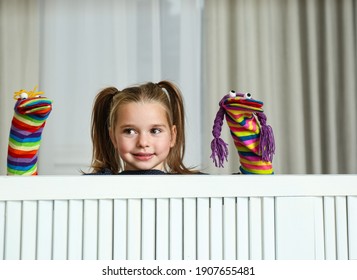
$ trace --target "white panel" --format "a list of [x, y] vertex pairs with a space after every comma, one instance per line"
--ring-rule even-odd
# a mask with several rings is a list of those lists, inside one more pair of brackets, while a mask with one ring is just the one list
[[70, 200], [69, 203], [69, 213], [68, 236], [68, 260], [80, 260], [82, 259], [83, 225], [83, 200]]
[[315, 212], [314, 198], [308, 197], [280, 197], [276, 199], [276, 258], [280, 260], [288, 259], [289, 260], [299, 259], [306, 260], [310, 260], [315, 259], [315, 223], [314, 210]]
[[4, 258], [4, 248], [5, 230], [5, 203], [4, 201], [0, 201], [0, 260], [3, 260]]
[[314, 221], [315, 228], [315, 259], [318, 260], [323, 260], [325, 259], [324, 232], [324, 221], [323, 202], [323, 198], [321, 197], [315, 197], [314, 199], [313, 197], [314, 203], [314, 214], [315, 222]]
[[349, 241], [348, 239], [349, 249], [349, 259], [352, 260], [357, 260], [357, 197], [352, 197], [352, 196], [347, 198], [348, 206], [348, 233]]
[[37, 201], [24, 201], [22, 207], [22, 222], [21, 245], [22, 243], [21, 250], [21, 259], [26, 260], [36, 260], [36, 248], [37, 226]]
[[141, 238], [141, 199], [128, 199], [128, 234], [127, 239], [128, 247], [127, 256], [128, 260], [141, 260], [141, 243], [142, 245]]
[[250, 259], [255, 260], [261, 260], [263, 256], [262, 255], [262, 211], [261, 198], [259, 198], [253, 197], [249, 199], [249, 236], [250, 234], [249, 243]]
[[170, 246], [170, 260], [183, 260], [183, 234], [182, 230], [183, 226], [183, 199], [179, 198], [171, 198], [170, 201], [170, 240], [169, 238]]
[[336, 250], [337, 246], [336, 241], [336, 230], [335, 209], [335, 198], [333, 197], [324, 197], [324, 226], [325, 230], [324, 234], [325, 238], [325, 259], [328, 260], [335, 260], [337, 259]]
[[113, 243], [113, 200], [99, 200], [99, 217], [98, 226], [99, 224], [98, 233], [98, 260], [111, 260], [113, 257], [112, 249]]
[[211, 207], [210, 212], [211, 210], [210, 232], [210, 259], [215, 260], [222, 260], [223, 258], [223, 220], [222, 222], [223, 211], [222, 198], [211, 198]]
[[156, 256], [155, 255], [155, 240], [156, 208], [156, 199], [143, 199], [142, 202], [142, 260], [155, 260]]
[[195, 260], [196, 258], [196, 203], [196, 199], [194, 198], [184, 198], [184, 226], [183, 224], [184, 230], [184, 260]]
[[249, 207], [248, 198], [239, 198], [238, 196], [237, 201], [237, 223], [236, 221], [237, 229], [237, 259], [240, 260], [248, 260], [249, 258]]
[[98, 260], [98, 220], [98, 204], [99, 204], [98, 200], [84, 200], [83, 226], [83, 260]]
[[115, 199], [114, 202], [114, 235], [113, 256], [115, 260], [127, 260], [127, 232], [128, 226], [127, 221], [128, 215], [127, 217], [128, 212], [127, 210], [128, 204], [126, 199]]
[[[240, 176], [240, 185], [236, 184], [236, 176], [227, 175], [215, 176], [187, 176], [174, 175], [162, 177], [158, 182], [157, 177], [137, 176], [124, 176], [120, 178], [121, 185], [117, 186], [117, 176], [70, 176], [39, 176], [26, 180], [26, 189], [20, 179], [15, 176], [0, 177], [0, 200], [44, 200], [53, 199], [57, 200], [80, 199], [115, 199], [119, 197], [124, 198], [174, 198], [223, 197], [305, 197], [346, 195], [357, 196], [357, 189], [353, 183], [357, 180], [357, 176], [340, 175], [334, 176], [302, 175], [290, 176]], [[287, 188], [287, 180], [289, 185]]]
[[48, 260], [52, 259], [52, 244], [53, 212], [53, 201], [38, 201], [37, 236], [37, 260]]
[[53, 225], [53, 260], [67, 260], [67, 247], [68, 235], [68, 201], [56, 200], [58, 201], [54, 201]]
[[337, 259], [340, 260], [347, 260], [348, 258], [348, 249], [347, 228], [347, 208], [346, 197], [336, 197], [336, 227], [337, 249]]
[[169, 199], [157, 199], [157, 216], [156, 239], [156, 259], [159, 260], [168, 260], [169, 258]]
[[275, 260], [275, 201], [273, 197], [264, 197], [263, 200], [263, 255], [263, 259], [266, 260]]
[[226, 260], [235, 260], [236, 258], [236, 231], [237, 227], [236, 222], [236, 199], [234, 198], [224, 198], [223, 219], [223, 235], [224, 233], [223, 242], [224, 249], [223, 252], [223, 259]]
[[[150, 252], [161, 252], [146, 259], [151, 259], [161, 256], [172, 259], [210, 259], [209, 252], [222, 252], [223, 239], [223, 258], [234, 258], [234, 250], [238, 259], [258, 258], [271, 259], [316, 259], [356, 259], [357, 241], [357, 204], [357, 197], [298, 197], [289, 197], [288, 189], [285, 196], [273, 197], [237, 198], [236, 213], [229, 211], [235, 207], [232, 198], [224, 198], [224, 205], [222, 209], [221, 198], [212, 198], [212, 209], [208, 205], [209, 198], [183, 198], [158, 199], [157, 208], [153, 207], [146, 210], [144, 201], [155, 201], [155, 199], [130, 199], [132, 206], [127, 206], [127, 199], [116, 199], [114, 205], [114, 218], [112, 202], [104, 200], [100, 212], [97, 200], [81, 201], [38, 201], [36, 215], [36, 202], [29, 201], [21, 202], [8, 202], [0, 201], [0, 259], [33, 259], [69, 259], [96, 259], [99, 253], [96, 249], [103, 250], [100, 256], [114, 255], [115, 260], [128, 258], [139, 259], [145, 256], [145, 244], [154, 249]], [[160, 220], [156, 225], [156, 211]], [[114, 237], [111, 223], [114, 219]], [[155, 239], [163, 243], [156, 246]], [[98, 237], [103, 241], [98, 245]], [[238, 234], [234, 240], [234, 231]], [[274, 218], [274, 207], [277, 211]]]
[[210, 260], [210, 206], [209, 204], [211, 199], [207, 198], [197, 198], [197, 236], [200, 238], [197, 238], [197, 260]]
[[6, 203], [6, 213], [5, 236], [5, 260], [20, 260], [21, 236], [21, 226], [22, 204], [20, 201], [16, 202], [11, 201]]

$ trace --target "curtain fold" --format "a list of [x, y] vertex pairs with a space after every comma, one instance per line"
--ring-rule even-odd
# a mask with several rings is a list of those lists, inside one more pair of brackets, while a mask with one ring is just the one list
[[[356, 2], [350, 0], [298, 1], [292, 0], [288, 1], [276, 0], [262, 1], [254, 0], [225, 0], [221, 1], [207, 0], [205, 4], [204, 21], [204, 63], [215, 67], [203, 69], [203, 82], [206, 94], [211, 103], [210, 107], [205, 112], [205, 119], [214, 119], [220, 98], [232, 88], [238, 91], [249, 92], [257, 99], [265, 102], [264, 108], [270, 123], [274, 130], [277, 150], [273, 163], [277, 174], [333, 173], [357, 173], [357, 133], [355, 128], [357, 97], [356, 79], [357, 75], [356, 42]], [[208, 158], [210, 153], [209, 144], [212, 138], [210, 128], [205, 128], [204, 137], [204, 158]], [[237, 161], [233, 160], [226, 164], [226, 168], [220, 173], [229, 173], [237, 171]], [[238, 157], [229, 133], [227, 131], [223, 138], [229, 140], [230, 152], [234, 157]], [[208, 166], [211, 173], [216, 169], [212, 166]]]

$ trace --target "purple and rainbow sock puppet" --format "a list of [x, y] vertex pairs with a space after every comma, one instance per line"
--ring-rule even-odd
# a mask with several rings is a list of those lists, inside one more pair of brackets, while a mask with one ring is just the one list
[[40, 146], [42, 133], [47, 119], [52, 109], [52, 101], [42, 96], [43, 92], [36, 92], [36, 86], [33, 91], [20, 90], [19, 92], [15, 92], [14, 97], [17, 101], [14, 110], [14, 115], [12, 121], [9, 139], [7, 163], [7, 175], [37, 175], [37, 171], [38, 151]]
[[224, 158], [227, 162], [228, 152], [227, 144], [220, 138], [224, 115], [225, 117], [240, 158], [240, 170], [242, 174], [273, 174], [272, 159], [275, 152], [275, 145], [273, 132], [271, 126], [266, 124], [266, 117], [262, 110], [263, 102], [253, 99], [250, 93], [243, 94], [232, 91], [223, 97], [219, 104], [220, 108], [216, 116], [212, 132], [214, 138], [211, 143], [212, 154], [211, 157], [217, 167], [223, 167]]

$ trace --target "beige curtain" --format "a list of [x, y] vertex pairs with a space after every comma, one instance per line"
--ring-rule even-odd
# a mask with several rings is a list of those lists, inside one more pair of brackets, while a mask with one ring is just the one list
[[13, 98], [13, 93], [23, 88], [28, 89], [33, 89], [39, 82], [39, 25], [38, 6], [36, 0], [0, 0], [0, 109], [0, 175], [6, 174], [6, 163], [8, 139], [15, 102]]
[[[267, 117], [274, 130], [276, 143], [276, 153], [273, 163], [277, 174], [336, 173], [357, 173], [357, 132], [356, 128], [357, 90], [356, 80], [357, 74], [357, 3], [352, 0], [327, 0], [323, 1], [297, 0], [221, 0], [205, 0], [204, 27], [203, 85], [206, 105], [204, 107], [204, 120], [213, 120], [218, 109], [218, 100], [231, 89], [252, 93], [254, 98], [262, 100]], [[230, 145], [230, 159], [222, 173], [234, 172], [238, 170], [238, 155], [226, 127], [222, 136]], [[203, 159], [210, 157], [211, 126], [204, 125]], [[216, 170], [212, 164], [207, 169], [211, 171]]]

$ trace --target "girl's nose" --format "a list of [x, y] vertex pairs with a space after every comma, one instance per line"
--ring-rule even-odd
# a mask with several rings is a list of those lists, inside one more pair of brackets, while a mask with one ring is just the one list
[[149, 136], [145, 133], [140, 133], [138, 139], [137, 143], [138, 147], [148, 147], [149, 145]]

